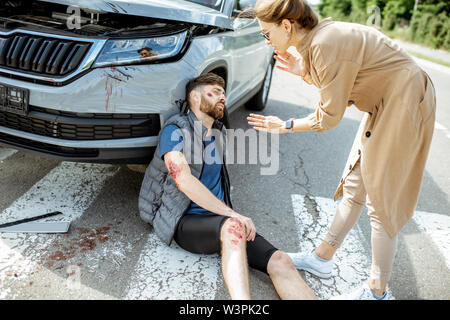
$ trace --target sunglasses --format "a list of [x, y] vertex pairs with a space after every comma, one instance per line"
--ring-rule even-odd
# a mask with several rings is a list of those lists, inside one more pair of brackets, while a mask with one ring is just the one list
[[[267, 31], [265, 32], [261, 31], [260, 34], [268, 41], [270, 41], [270, 33], [273, 29], [281, 24], [281, 21], [277, 23], [271, 28]], [[294, 20], [292, 19], [287, 19], [292, 23], [294, 23]]]
[[270, 41], [270, 32], [277, 26], [279, 25], [277, 24], [275, 25], [267, 31], [265, 32], [261, 31], [260, 34], [268, 41]]

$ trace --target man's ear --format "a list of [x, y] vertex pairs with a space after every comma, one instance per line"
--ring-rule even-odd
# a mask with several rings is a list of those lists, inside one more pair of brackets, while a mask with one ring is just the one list
[[189, 95], [190, 103], [191, 101], [191, 106], [198, 106], [200, 103], [200, 93], [197, 91], [196, 90], [192, 90]]

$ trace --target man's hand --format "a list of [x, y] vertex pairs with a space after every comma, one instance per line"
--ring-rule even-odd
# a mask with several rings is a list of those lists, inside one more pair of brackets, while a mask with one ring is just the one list
[[256, 233], [256, 228], [251, 218], [246, 217], [237, 213], [236, 213], [231, 216], [231, 219], [238, 219], [245, 227], [247, 239], [247, 241], [252, 241], [255, 239]]

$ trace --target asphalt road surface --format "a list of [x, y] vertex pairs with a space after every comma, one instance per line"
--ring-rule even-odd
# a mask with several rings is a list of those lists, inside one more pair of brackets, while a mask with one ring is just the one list
[[[150, 226], [140, 220], [138, 212], [138, 195], [143, 174], [122, 166], [62, 162], [0, 147], [0, 224], [57, 210], [65, 214], [46, 221], [72, 221], [67, 234], [0, 233], [0, 299], [229, 299], [221, 274], [219, 255], [204, 256], [187, 253], [174, 244], [170, 248], [160, 242]], [[301, 133], [279, 136], [279, 140], [270, 140], [270, 162], [251, 162], [248, 152], [246, 164], [230, 164], [234, 209], [252, 218], [258, 231], [277, 247], [288, 252], [307, 251], [320, 243], [335, 212], [336, 203], [331, 201], [363, 114], [352, 106], [336, 129], [323, 133]], [[435, 133], [415, 215], [399, 235], [399, 244], [389, 288], [395, 299], [450, 299], [450, 90], [450, 69], [424, 61], [418, 60], [434, 81], [438, 103]], [[337, 253], [332, 279], [325, 280], [300, 272], [321, 300], [349, 291], [365, 282], [369, 275], [371, 259], [369, 220], [365, 211]], [[318, 97], [317, 89], [276, 68], [267, 107], [262, 114], [276, 115], [283, 119], [305, 116], [313, 110]], [[279, 299], [266, 274], [251, 270], [250, 275], [252, 299]], [[232, 128], [249, 129], [246, 120], [249, 111], [242, 107], [231, 115]], [[276, 168], [276, 174], [261, 174], [264, 167], [269, 172]]]

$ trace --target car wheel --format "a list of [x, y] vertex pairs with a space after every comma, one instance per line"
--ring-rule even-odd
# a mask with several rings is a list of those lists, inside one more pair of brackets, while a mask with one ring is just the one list
[[256, 95], [251, 98], [246, 104], [246, 107], [251, 110], [258, 111], [262, 111], [265, 107], [267, 101], [270, 88], [273, 71], [274, 64], [274, 60], [272, 58], [271, 61], [268, 66], [265, 77], [263, 81], [263, 84], [261, 88]]

